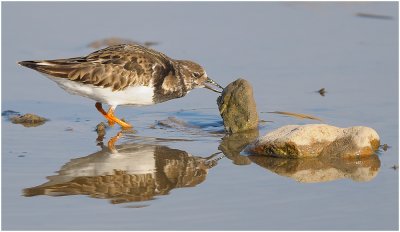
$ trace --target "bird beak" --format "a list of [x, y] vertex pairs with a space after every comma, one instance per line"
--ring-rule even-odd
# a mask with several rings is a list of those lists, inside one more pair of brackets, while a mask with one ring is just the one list
[[219, 90], [215, 88], [215, 87], [219, 88], [223, 90], [224, 88], [220, 85], [208, 77], [207, 78], [207, 79], [205, 83], [204, 82], [204, 87], [218, 93], [222, 93], [223, 92]]

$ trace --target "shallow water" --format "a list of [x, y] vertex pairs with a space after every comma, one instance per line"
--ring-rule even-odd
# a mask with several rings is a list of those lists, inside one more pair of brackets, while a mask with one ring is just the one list
[[[2, 230], [90, 230], [314, 230], [390, 230], [398, 230], [398, 171], [390, 168], [398, 163], [398, 3], [393, 3], [118, 3], [27, 3], [7, 2], [2, 4], [2, 110], [12, 110], [24, 113], [32, 112], [49, 119], [44, 125], [28, 128], [14, 124], [2, 116]], [[241, 76], [252, 82], [260, 118], [269, 121], [261, 125], [259, 135], [288, 124], [318, 123], [318, 122], [262, 112], [285, 111], [309, 114], [322, 119], [326, 123], [342, 127], [362, 125], [374, 128], [380, 135], [382, 143], [391, 147], [368, 160], [353, 163], [314, 161], [303, 163], [287, 163], [265, 158], [240, 156], [240, 149], [257, 134], [236, 138], [224, 137], [222, 122], [217, 109], [215, 93], [202, 89], [193, 91], [186, 97], [154, 106], [137, 108], [119, 107], [116, 114], [124, 117], [135, 126], [135, 132], [124, 132], [112, 150], [106, 142], [120, 131], [117, 127], [108, 129], [101, 148], [94, 127], [104, 119], [97, 113], [91, 100], [69, 95], [38, 73], [17, 66], [15, 61], [78, 56], [93, 51], [85, 45], [106, 37], [118, 37], [140, 41], [159, 41], [154, 48], [174, 58], [196, 60], [205, 67], [209, 76], [224, 86]], [[324, 97], [315, 92], [324, 87], [327, 92]], [[226, 156], [209, 156], [223, 150]], [[391, 17], [364, 17], [369, 14]]]

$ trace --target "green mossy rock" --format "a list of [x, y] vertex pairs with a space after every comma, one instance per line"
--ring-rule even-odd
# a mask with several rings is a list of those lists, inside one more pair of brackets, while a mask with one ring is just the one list
[[256, 108], [256, 104], [253, 95], [253, 91], [252, 87], [249, 82], [243, 79], [239, 79], [229, 84], [223, 91], [221, 97], [218, 97], [217, 102], [222, 119], [223, 118], [225, 130], [229, 133], [235, 133], [255, 129], [258, 127], [258, 120], [259, 120]]

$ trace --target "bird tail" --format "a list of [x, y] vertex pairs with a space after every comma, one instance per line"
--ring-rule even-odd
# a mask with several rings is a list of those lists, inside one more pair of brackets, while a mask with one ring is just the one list
[[45, 74], [55, 77], [67, 78], [71, 70], [82, 62], [83, 59], [80, 57], [76, 57], [78, 58], [63, 59], [53, 60], [45, 60], [25, 61], [21, 61], [17, 63], [20, 65], [26, 67]]
[[19, 65], [30, 68], [36, 70], [38, 69], [36, 68], [40, 65], [38, 64], [42, 61], [22, 61], [18, 62]]

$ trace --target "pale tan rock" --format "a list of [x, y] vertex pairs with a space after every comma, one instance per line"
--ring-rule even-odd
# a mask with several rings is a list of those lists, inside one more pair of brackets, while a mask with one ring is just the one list
[[247, 152], [262, 155], [274, 156], [284, 158], [299, 158], [325, 156], [344, 157], [353, 157], [368, 156], [373, 154], [379, 148], [380, 140], [379, 136], [375, 130], [371, 128], [360, 126], [345, 128], [340, 128], [324, 124], [309, 124], [305, 125], [290, 125], [282, 127], [265, 135], [246, 148]]

